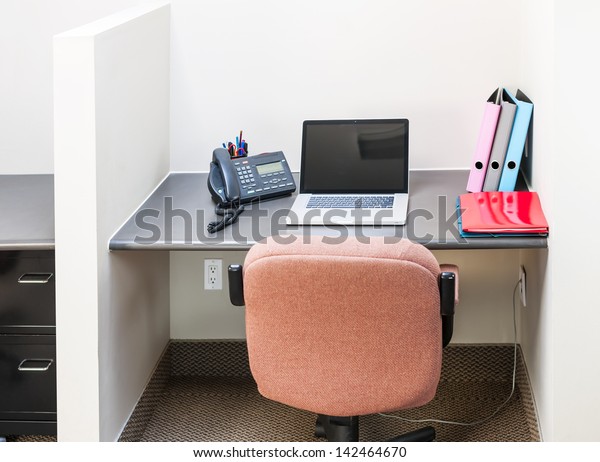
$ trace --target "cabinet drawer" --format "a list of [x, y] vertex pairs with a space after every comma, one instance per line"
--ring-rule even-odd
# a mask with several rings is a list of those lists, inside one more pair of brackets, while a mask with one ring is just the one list
[[55, 267], [53, 251], [5, 251], [0, 253], [0, 333], [32, 333], [55, 334]]
[[56, 421], [56, 357], [55, 336], [49, 335], [24, 336], [8, 335], [0, 335], [0, 420], [25, 421]]

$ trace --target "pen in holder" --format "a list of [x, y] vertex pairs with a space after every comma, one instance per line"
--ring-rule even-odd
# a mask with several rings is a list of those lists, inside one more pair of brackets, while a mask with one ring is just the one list
[[240, 132], [239, 136], [236, 136], [236, 140], [234, 144], [233, 142], [222, 143], [223, 147], [228, 150], [230, 157], [233, 158], [246, 157], [248, 154], [248, 144], [242, 137], [243, 131]]

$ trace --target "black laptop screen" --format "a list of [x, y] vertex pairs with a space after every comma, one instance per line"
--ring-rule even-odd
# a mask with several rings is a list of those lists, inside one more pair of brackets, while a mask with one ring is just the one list
[[300, 183], [300, 193], [357, 193], [361, 194], [376, 193], [408, 193], [408, 146], [409, 124], [407, 119], [373, 120], [304, 121], [303, 132]]

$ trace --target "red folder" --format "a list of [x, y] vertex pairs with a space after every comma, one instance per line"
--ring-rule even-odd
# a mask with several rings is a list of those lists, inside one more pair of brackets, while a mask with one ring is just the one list
[[517, 191], [515, 192], [484, 192], [465, 194], [459, 196], [462, 220], [462, 228], [465, 232], [482, 233], [548, 233], [548, 224], [543, 212], [537, 192]]

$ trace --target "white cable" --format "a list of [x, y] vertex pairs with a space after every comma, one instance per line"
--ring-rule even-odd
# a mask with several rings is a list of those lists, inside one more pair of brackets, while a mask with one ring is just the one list
[[492, 419], [510, 400], [514, 394], [516, 382], [517, 347], [516, 309], [515, 298], [516, 292], [522, 280], [519, 280], [515, 286], [512, 297], [513, 317], [514, 350], [513, 366], [512, 387], [510, 394], [506, 399], [492, 414], [485, 418], [471, 422], [460, 422], [435, 419], [409, 419], [382, 413], [377, 414], [383, 417], [396, 419], [413, 423], [437, 423], [464, 426], [475, 426], [486, 422]]

